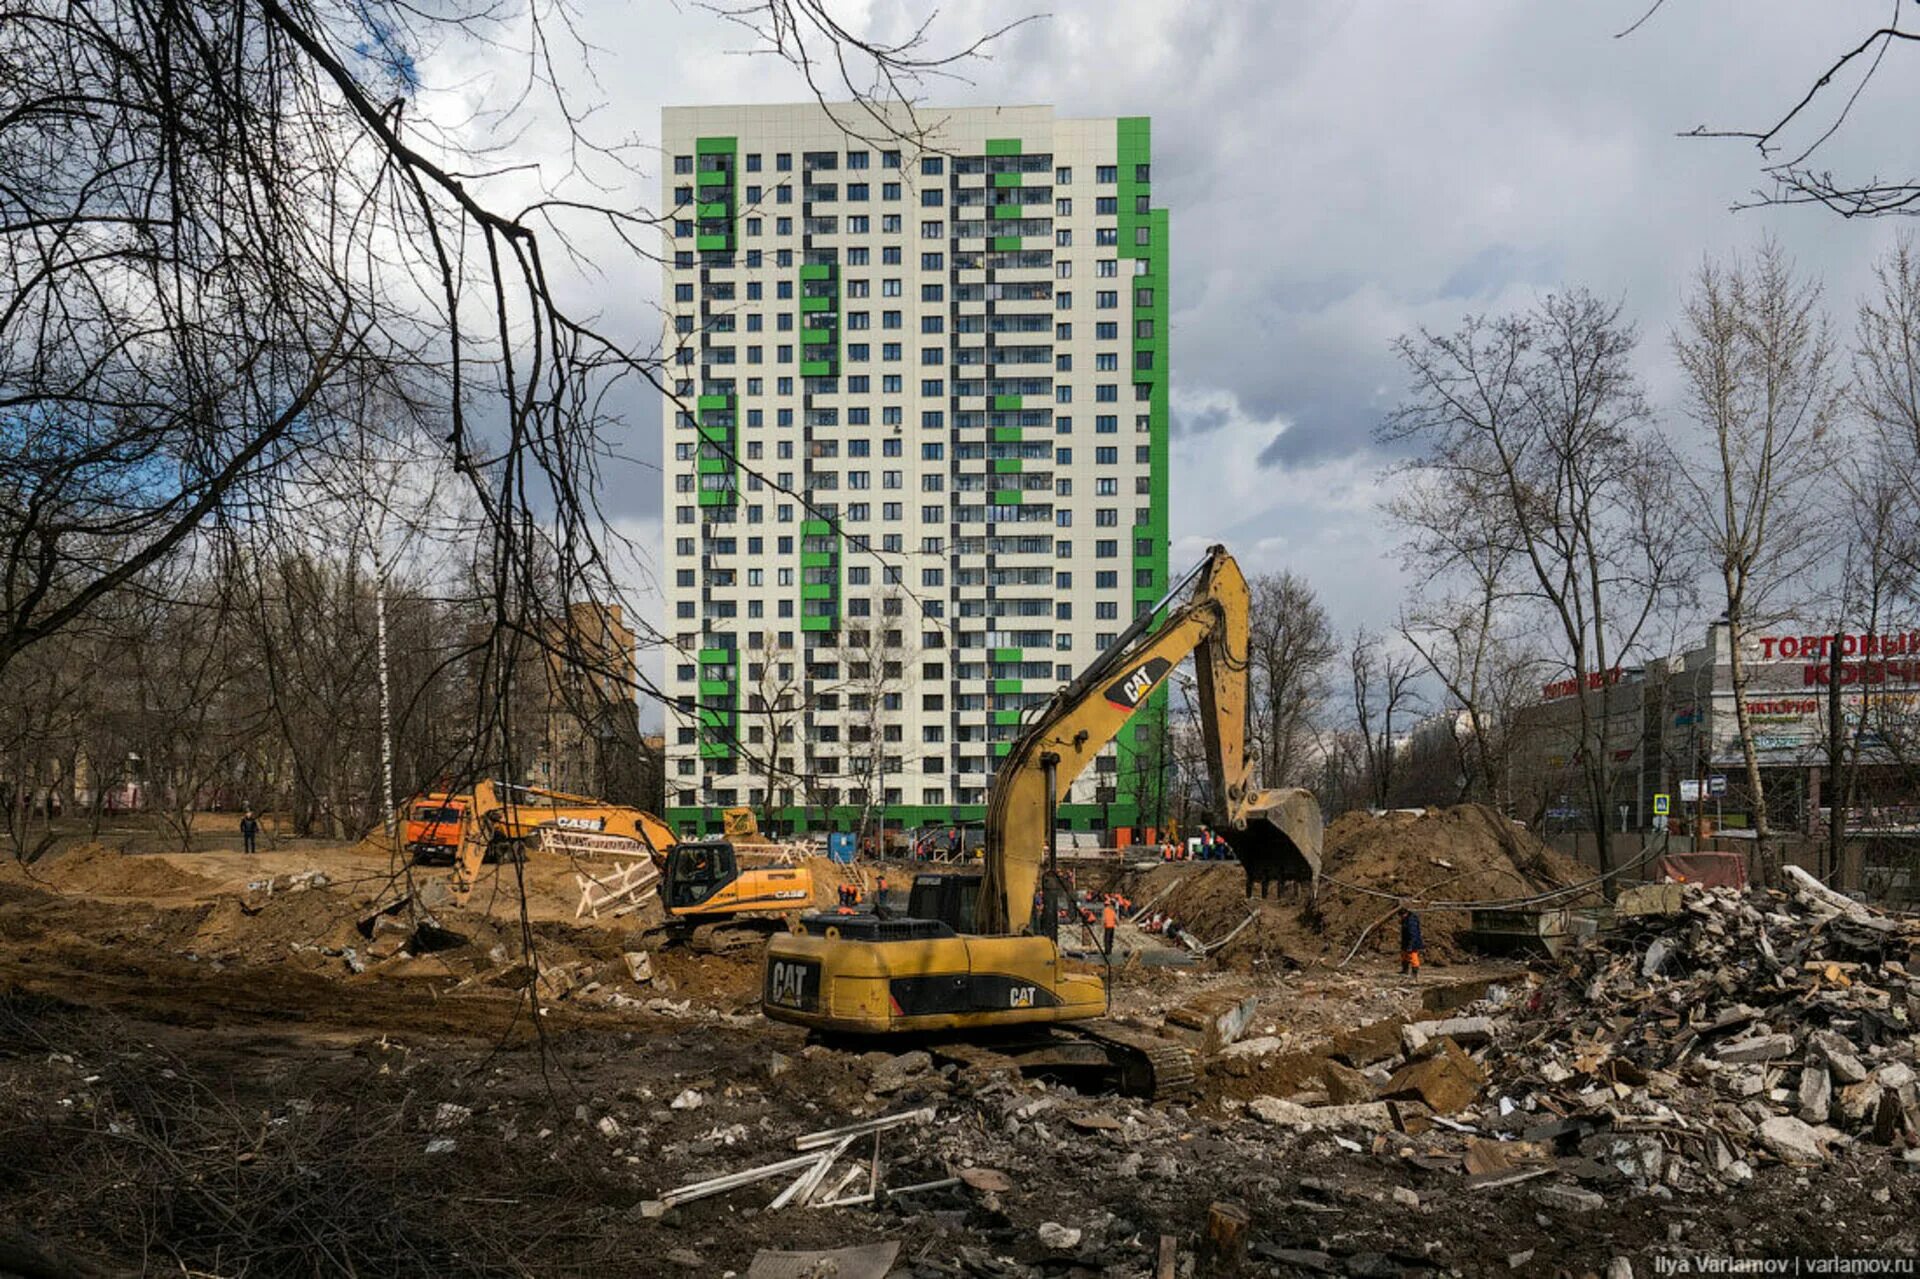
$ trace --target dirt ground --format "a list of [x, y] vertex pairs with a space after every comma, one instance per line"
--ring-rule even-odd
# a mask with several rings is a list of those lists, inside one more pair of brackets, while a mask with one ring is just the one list
[[[0, 1274], [35, 1248], [71, 1273], [318, 1274], [744, 1274], [758, 1251], [900, 1241], [896, 1275], [1152, 1275], [1162, 1235], [1175, 1239], [1176, 1273], [1193, 1273], [1210, 1204], [1243, 1204], [1252, 1218], [1249, 1274], [1605, 1274], [1616, 1257], [1644, 1276], [1680, 1258], [1913, 1252], [1919, 1202], [1912, 1167], [1887, 1154], [1850, 1150], [1817, 1170], [1765, 1162], [1738, 1192], [1681, 1193], [1592, 1178], [1602, 1202], [1573, 1206], [1540, 1197], [1541, 1180], [1486, 1186], [1418, 1140], [1265, 1123], [1250, 1111], [1254, 1099], [1321, 1096], [1329, 1059], [1360, 1066], [1396, 1049], [1400, 1025], [1529, 981], [1525, 970], [1443, 953], [1417, 984], [1369, 946], [1341, 968], [1347, 933], [1316, 934], [1274, 902], [1276, 943], [1186, 969], [1130, 964], [1115, 969], [1115, 1012], [1149, 1025], [1203, 992], [1253, 994], [1261, 1001], [1248, 1035], [1266, 1048], [1209, 1066], [1199, 1094], [1177, 1103], [1092, 1095], [989, 1068], [818, 1044], [758, 1016], [758, 960], [695, 954], [632, 917], [577, 918], [577, 868], [538, 859], [502, 868], [466, 909], [435, 908], [441, 949], [385, 952], [356, 925], [407, 877], [377, 846], [141, 855], [75, 846], [28, 868], [0, 868], [0, 1224]], [[934, 1181], [974, 1168], [1005, 1175], [856, 1207], [768, 1209], [785, 1176], [650, 1216], [643, 1206], [671, 1187], [791, 1156], [796, 1135], [924, 1106], [933, 1121], [889, 1132], [879, 1145], [888, 1186]], [[1143, 888], [1225, 898], [1212, 883], [1236, 867], [1156, 868]], [[624, 955], [645, 952], [654, 975], [635, 982]], [[1446, 868], [1421, 864], [1396, 873], [1439, 880]]]

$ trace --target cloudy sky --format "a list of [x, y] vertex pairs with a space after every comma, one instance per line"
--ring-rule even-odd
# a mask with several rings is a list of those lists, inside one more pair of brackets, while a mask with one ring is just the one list
[[[1063, 114], [1152, 116], [1156, 199], [1172, 209], [1173, 527], [1176, 565], [1222, 539], [1255, 569], [1292, 568], [1314, 583], [1342, 628], [1391, 622], [1405, 585], [1379, 512], [1385, 462], [1371, 436], [1404, 384], [1388, 348], [1396, 334], [1526, 305], [1558, 285], [1580, 284], [1622, 301], [1641, 326], [1645, 375], [1657, 407], [1674, 401], [1667, 342], [1689, 275], [1703, 259], [1748, 249], [1769, 232], [1807, 269], [1822, 275], [1844, 329], [1871, 262], [1900, 229], [1891, 221], [1850, 223], [1812, 209], [1731, 211], [1760, 181], [1750, 145], [1676, 137], [1692, 126], [1747, 127], [1770, 120], [1810, 85], [1828, 59], [1886, 18], [1893, 0], [1670, 0], [1631, 37], [1614, 37], [1642, 14], [1648, 0], [1467, 0], [1437, 5], [1259, 0], [1051, 0], [1047, 12], [1004, 36], [952, 78], [922, 86], [930, 104], [1050, 103]], [[808, 97], [799, 75], [777, 59], [751, 56], [752, 35], [693, 2], [579, 0], [596, 76], [572, 88], [600, 108], [591, 126], [636, 140], [652, 196], [660, 105], [734, 101], [779, 102]], [[1915, 54], [1896, 51], [1824, 158], [1838, 166], [1857, 156], [1903, 174], [1914, 160]], [[609, 506], [642, 546], [657, 546], [659, 423], [652, 397], [632, 397], [633, 458], [610, 473]], [[612, 322], [646, 336], [657, 330], [657, 274], [614, 255], [597, 293]], [[927, 47], [948, 50], [1040, 7], [997, 0], [952, 0], [939, 6]], [[924, 0], [862, 0], [832, 5], [848, 27], [896, 39], [934, 11]], [[428, 77], [478, 102], [507, 91], [512, 71], [425, 61]]]

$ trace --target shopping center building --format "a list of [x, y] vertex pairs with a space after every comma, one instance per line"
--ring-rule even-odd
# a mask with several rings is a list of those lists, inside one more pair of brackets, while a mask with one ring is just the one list
[[[1592, 822], [1580, 752], [1582, 698], [1615, 769], [1609, 817], [1615, 830], [1648, 830], [1654, 825], [1656, 795], [1669, 796], [1675, 826], [1689, 830], [1699, 816], [1728, 834], [1752, 827], [1753, 811], [1734, 692], [1728, 627], [1716, 623], [1700, 647], [1674, 656], [1586, 677], [1584, 685], [1568, 678], [1543, 687], [1541, 702], [1518, 717], [1513, 755], [1515, 813], [1548, 831], [1586, 829]], [[1755, 746], [1773, 828], [1783, 831], [1824, 832], [1835, 790], [1830, 749], [1832, 716], [1838, 711], [1846, 763], [1839, 776], [1848, 830], [1858, 833], [1896, 833], [1920, 828], [1920, 632], [1819, 634], [1811, 628], [1779, 626], [1748, 636], [1744, 642], [1746, 720]]]

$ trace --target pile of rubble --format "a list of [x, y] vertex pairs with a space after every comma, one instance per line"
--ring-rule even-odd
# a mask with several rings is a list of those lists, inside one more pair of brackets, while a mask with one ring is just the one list
[[1625, 1186], [1662, 1196], [1741, 1185], [1767, 1164], [1806, 1166], [1869, 1152], [1920, 1162], [1920, 923], [1876, 913], [1790, 868], [1787, 893], [1685, 887], [1677, 914], [1633, 917], [1572, 955], [1546, 979], [1494, 990], [1462, 1017], [1403, 1025], [1398, 1043], [1327, 1061], [1319, 1079], [1290, 1097], [1257, 1097], [1244, 1103], [1251, 1117], [1298, 1131], [1370, 1133], [1374, 1150], [1487, 1187], [1555, 1176], [1532, 1189], [1543, 1204], [1573, 1211], [1599, 1207], [1603, 1189]]
[[1750, 1178], [1755, 1156], [1813, 1164], [1858, 1141], [1891, 1148], [1920, 1163], [1920, 1101], [1914, 1066], [1920, 1026], [1920, 973], [1909, 968], [1920, 942], [1920, 923], [1887, 917], [1834, 892], [1796, 868], [1788, 868], [1788, 893], [1687, 887], [1678, 915], [1641, 917], [1573, 958], [1573, 968], [1535, 993], [1499, 1037], [1502, 1050], [1492, 1063], [1501, 1107], [1550, 1116], [1558, 1141], [1600, 1128], [1635, 1136], [1609, 1144], [1641, 1151], [1638, 1172], [1673, 1184], [1693, 1175], [1731, 1183]]

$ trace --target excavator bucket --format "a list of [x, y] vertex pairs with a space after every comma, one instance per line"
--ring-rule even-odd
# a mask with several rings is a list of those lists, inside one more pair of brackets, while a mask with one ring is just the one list
[[1246, 829], [1227, 831], [1228, 842], [1255, 882], [1300, 881], [1316, 884], [1320, 874], [1323, 839], [1323, 816], [1313, 793], [1302, 788], [1261, 791], [1248, 801]]

